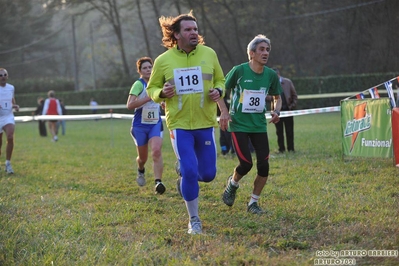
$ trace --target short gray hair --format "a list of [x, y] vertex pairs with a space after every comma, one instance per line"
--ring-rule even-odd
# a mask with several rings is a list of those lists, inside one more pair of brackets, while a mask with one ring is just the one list
[[264, 42], [268, 44], [271, 49], [271, 44], [270, 39], [268, 39], [265, 35], [259, 34], [256, 36], [255, 36], [253, 40], [251, 40], [247, 47], [247, 52], [249, 60], [251, 60], [250, 54], [250, 50], [251, 51], [255, 52], [258, 44]]

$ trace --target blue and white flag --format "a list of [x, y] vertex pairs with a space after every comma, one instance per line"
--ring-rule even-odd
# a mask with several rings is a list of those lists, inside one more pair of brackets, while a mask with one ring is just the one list
[[389, 97], [391, 105], [392, 108], [396, 107], [396, 104], [393, 90], [392, 86], [392, 82], [390, 81], [384, 83], [386, 89], [388, 93], [388, 97]]
[[356, 95], [356, 98], [359, 99], [364, 99], [365, 97], [363, 93], [360, 93]]
[[377, 87], [376, 87], [369, 89], [369, 92], [371, 96], [371, 98], [375, 99], [380, 98]]

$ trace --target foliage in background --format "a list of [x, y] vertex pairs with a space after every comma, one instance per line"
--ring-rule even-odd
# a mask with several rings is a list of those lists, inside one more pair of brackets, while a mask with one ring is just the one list
[[[89, 106], [90, 99], [93, 98], [97, 101], [99, 105], [110, 105], [121, 104], [125, 105], [127, 101], [130, 88], [130, 86], [123, 88], [103, 89], [94, 91], [68, 92], [55, 92], [58, 99], [62, 99], [66, 107], [68, 114], [86, 114], [91, 113], [91, 109], [85, 110], [68, 110], [68, 105], [78, 105]], [[47, 98], [47, 92], [42, 93], [37, 93], [18, 95], [16, 96], [16, 100], [20, 107], [37, 107], [37, 98], [40, 97]], [[133, 113], [125, 108], [117, 110], [118, 113]], [[110, 111], [107, 109], [99, 109], [98, 112], [101, 113], [107, 113]], [[20, 111], [18, 115], [27, 115], [21, 112]]]
[[[352, 92], [355, 94], [393, 78], [399, 73], [375, 73], [373, 74], [352, 75], [338, 76], [314, 77], [301, 78], [295, 77], [291, 78], [299, 95], [299, 99], [297, 109], [304, 109], [334, 106], [338, 106], [342, 97], [334, 97], [314, 99], [301, 99], [301, 95], [330, 93], [341, 92]], [[64, 85], [68, 84], [72, 86], [70, 81], [58, 81], [47, 83], [41, 83], [43, 80], [38, 80], [39, 84], [33, 83], [34, 84], [21, 82], [17, 80], [9, 80], [16, 88], [16, 99], [19, 105], [23, 107], [32, 107], [36, 106], [36, 101], [37, 97], [46, 97], [48, 89], [38, 93], [26, 93], [25, 90], [40, 85], [41, 88], [50, 88], [56, 91], [56, 96], [64, 100], [65, 105], [88, 105], [90, 98], [94, 97], [99, 104], [109, 105], [114, 104], [125, 104], [127, 100], [129, 91], [133, 81], [131, 80], [119, 81], [117, 85], [122, 84], [125, 86], [119, 86], [112, 89], [90, 90], [78, 92], [58, 90], [64, 88]], [[126, 110], [118, 110], [118, 112], [129, 112]], [[109, 85], [110, 89], [112, 84], [110, 81]], [[80, 112], [85, 114], [85, 111]]]
[[205, 38], [206, 43], [216, 51], [223, 69], [227, 73], [233, 66], [248, 60], [246, 50], [247, 43], [258, 33], [266, 34], [271, 40], [272, 48], [269, 60], [269, 67], [279, 66], [285, 75], [292, 78], [297, 77], [341, 75], [372, 73], [385, 73], [399, 70], [399, 50], [396, 46], [399, 41], [397, 31], [399, 27], [399, 0], [376, 0], [306, 1], [248, 0], [244, 1], [230, 0], [217, 1], [185, 0], [180, 1], [170, 0], [133, 1], [125, 0], [50, 0], [12, 1], [0, 0], [2, 11], [0, 34], [4, 39], [0, 44], [1, 67], [7, 68], [14, 77], [18, 79], [49, 77], [75, 78], [79, 81], [78, 90], [89, 90], [97, 84], [97, 88], [108, 88], [107, 81], [114, 75], [119, 77], [112, 86], [119, 86], [118, 80], [124, 80], [135, 73], [135, 61], [142, 56], [150, 56], [154, 58], [165, 50], [161, 45], [161, 32], [158, 20], [160, 16], [173, 16], [193, 10], [198, 20], [199, 31]]
[[[298, 90], [299, 95], [302, 94], [333, 93], [338, 92], [353, 92], [355, 93], [363, 91], [373, 87], [393, 78], [399, 76], [399, 72], [390, 72], [388, 73], [375, 73], [352, 75], [329, 76], [311, 77], [295, 77], [291, 79]], [[285, 75], [282, 73], [283, 77]]]
[[[297, 91], [299, 99], [297, 108], [302, 109], [317, 108], [321, 107], [336, 106], [340, 105], [340, 101], [345, 97], [332, 97], [316, 99], [301, 99], [301, 95], [312, 94], [337, 93], [338, 92], [353, 92], [353, 96], [356, 94], [380, 84], [398, 76], [399, 72], [393, 73], [377, 73], [353, 75], [330, 76], [316, 77], [294, 77], [292, 80]], [[385, 88], [383, 91], [380, 91], [381, 97], [387, 97]], [[285, 76], [283, 72], [281, 76]]]
[[74, 91], [74, 81], [70, 79], [60, 78], [38, 78], [22, 79], [24, 80], [18, 79], [13, 79], [10, 73], [10, 78], [7, 83], [11, 83], [16, 89], [15, 93], [18, 95], [23, 94], [38, 94], [43, 95], [44, 92], [46, 95], [49, 90], [53, 90], [57, 92], [63, 92]]

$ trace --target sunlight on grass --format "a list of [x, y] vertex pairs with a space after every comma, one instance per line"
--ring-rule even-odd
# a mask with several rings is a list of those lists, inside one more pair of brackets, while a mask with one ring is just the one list
[[[268, 213], [261, 216], [247, 215], [246, 206], [251, 193], [256, 169], [252, 169], [242, 181], [233, 207], [224, 206], [221, 198], [227, 178], [237, 164], [237, 158], [218, 156], [218, 170], [216, 180], [207, 184], [201, 184], [200, 201], [200, 215], [203, 222], [204, 235], [192, 236], [187, 234], [188, 219], [184, 203], [176, 190], [175, 158], [167, 132], [163, 143], [165, 195], [154, 195], [153, 176], [150, 160], [146, 166], [147, 185], [139, 188], [135, 181], [135, 146], [129, 134], [131, 121], [127, 120], [67, 121], [67, 133], [56, 143], [39, 136], [36, 123], [19, 123], [16, 128], [16, 140], [13, 160], [14, 176], [8, 176], [0, 172], [0, 265], [313, 265], [317, 250], [399, 250], [398, 206], [399, 196], [399, 174], [391, 159], [365, 158], [343, 158], [340, 133], [340, 115], [335, 113], [301, 116], [295, 118], [295, 153], [276, 155], [277, 146], [274, 125], [268, 125], [271, 154], [269, 179], [259, 203]], [[358, 265], [399, 265], [398, 257], [357, 258]]]

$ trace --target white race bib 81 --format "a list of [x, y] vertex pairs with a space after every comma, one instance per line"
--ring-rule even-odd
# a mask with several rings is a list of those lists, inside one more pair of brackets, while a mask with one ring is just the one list
[[159, 105], [156, 103], [151, 102], [146, 104], [142, 107], [142, 112], [141, 123], [144, 124], [157, 124], [159, 120]]

